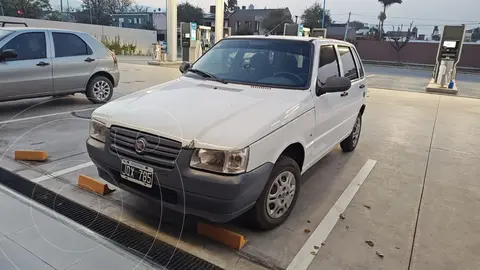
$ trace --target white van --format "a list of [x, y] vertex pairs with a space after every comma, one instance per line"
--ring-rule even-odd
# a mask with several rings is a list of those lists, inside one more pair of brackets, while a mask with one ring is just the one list
[[271, 229], [282, 223], [290, 214], [298, 197], [302, 174], [340, 143], [342, 149], [347, 152], [355, 150], [360, 136], [366, 91], [364, 70], [359, 55], [352, 44], [336, 40], [301, 37], [277, 36], [232, 36], [222, 40], [193, 64], [183, 63], [180, 68], [183, 75], [176, 80], [140, 91], [108, 103], [94, 111], [91, 122], [90, 137], [87, 142], [88, 153], [105, 180], [130, 192], [154, 201], [162, 202], [164, 206], [177, 211], [202, 217], [214, 222], [226, 222], [245, 213], [251, 216], [251, 222], [261, 229]]

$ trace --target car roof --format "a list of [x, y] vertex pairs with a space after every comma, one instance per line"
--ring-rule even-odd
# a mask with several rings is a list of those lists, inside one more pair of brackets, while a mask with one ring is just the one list
[[31, 27], [0, 27], [0, 29], [5, 30], [18, 32], [22, 32], [41, 31], [45, 31], [49, 30], [50, 31], [54, 31], [70, 33], [86, 33], [84, 32], [66, 29], [49, 28]]
[[320, 44], [320, 45], [325, 43], [332, 44], [338, 44], [350, 46], [354, 46], [352, 44], [344, 41], [333, 39], [317, 37], [310, 37], [296, 36], [274, 35], [241, 35], [237, 36], [229, 36], [225, 39], [266, 39], [287, 40], [298, 41], [313, 42], [316, 44]]

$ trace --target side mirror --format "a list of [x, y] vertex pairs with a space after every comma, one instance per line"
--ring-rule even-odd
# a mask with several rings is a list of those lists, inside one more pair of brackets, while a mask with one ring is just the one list
[[190, 63], [188, 62], [182, 62], [180, 65], [179, 69], [182, 74], [186, 72], [190, 67]]
[[18, 56], [16, 51], [11, 49], [7, 49], [0, 52], [0, 61], [6, 60], [7, 59], [16, 58]]
[[345, 77], [330, 77], [330, 79], [329, 77], [323, 85], [320, 81], [317, 82], [316, 91], [316, 95], [319, 96], [326, 93], [342, 92], [347, 91], [349, 90], [351, 86], [351, 80]]

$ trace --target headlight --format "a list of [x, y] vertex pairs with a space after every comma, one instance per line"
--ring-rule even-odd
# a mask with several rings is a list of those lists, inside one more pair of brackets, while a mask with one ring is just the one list
[[237, 174], [245, 172], [247, 167], [249, 152], [249, 148], [245, 148], [245, 149], [233, 151], [210, 150], [208, 149], [195, 149], [190, 163], [190, 167], [201, 169], [222, 173], [233, 174]]
[[91, 137], [97, 140], [105, 143], [106, 139], [107, 128], [105, 124], [93, 119], [92, 119], [90, 123], [90, 128], [89, 133], [90, 137]]

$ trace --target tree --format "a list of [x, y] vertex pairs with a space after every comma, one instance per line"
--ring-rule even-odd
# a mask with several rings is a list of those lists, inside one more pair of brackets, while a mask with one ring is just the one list
[[293, 23], [292, 17], [290, 13], [289, 13], [287, 9], [277, 9], [269, 12], [265, 18], [263, 18], [262, 23], [262, 28], [269, 32], [269, 33], [278, 34], [283, 34], [284, 26], [285, 23]]
[[[401, 0], [378, 0], [383, 6], [383, 10], [384, 18], [381, 22], [380, 30], [383, 30], [384, 28], [384, 22], [386, 18], [386, 12], [387, 8], [394, 4], [402, 4], [403, 1]], [[382, 31], [380, 31], [380, 35], [382, 35]], [[381, 36], [380, 37], [381, 39]]]
[[2, 5], [5, 16], [20, 17], [39, 19], [43, 17], [47, 14], [51, 12], [52, 9], [49, 0], [3, 0], [1, 4]]
[[365, 28], [365, 24], [362, 22], [354, 20], [355, 21], [350, 22], [349, 26], [350, 24], [350, 27], [356, 28], [354, 29], [357, 31], [361, 29]]
[[65, 21], [66, 19], [64, 15], [59, 11], [57, 10], [55, 10], [51, 12], [44, 17], [45, 20], [58, 21]]
[[383, 24], [386, 18], [386, 15], [382, 10], [378, 16], [379, 21], [380, 23], [379, 22], [378, 36], [379, 40], [382, 40], [382, 35], [384, 32]]
[[[309, 28], [311, 29], [316, 28], [320, 28], [322, 27], [322, 23], [323, 9], [319, 3], [314, 3], [305, 10], [301, 16], [301, 19], [304, 26]], [[330, 25], [332, 21], [331, 17], [330, 12], [331, 11], [327, 10], [325, 12], [325, 28], [329, 26]]]
[[227, 7], [228, 11], [232, 12], [236, 10], [234, 9], [236, 9], [238, 5], [238, 1], [236, 0], [228, 0], [227, 5]]
[[476, 41], [480, 40], [480, 27], [476, 27], [478, 28], [473, 29], [472, 36], [472, 42], [478, 42]]
[[393, 30], [392, 35], [388, 37], [390, 38], [388, 39], [392, 40], [390, 43], [397, 53], [397, 61], [401, 62], [400, 61], [400, 51], [408, 44], [411, 39], [413, 21], [412, 21], [406, 33], [406, 35], [404, 35], [403, 29], [403, 25], [397, 27], [397, 29], [396, 30], [394, 26], [392, 26]]
[[105, 4], [105, 7], [108, 13], [113, 14], [117, 13], [121, 13], [129, 11], [130, 7], [132, 6], [133, 2], [132, 0], [105, 0], [101, 1]]
[[198, 25], [202, 25], [204, 22], [203, 11], [201, 7], [191, 5], [191, 4], [187, 2], [185, 3], [179, 4], [177, 7], [177, 16], [178, 22], [194, 22], [198, 24]]
[[148, 7], [141, 5], [136, 4], [134, 5], [130, 8], [130, 12], [146, 12], [148, 11]]

